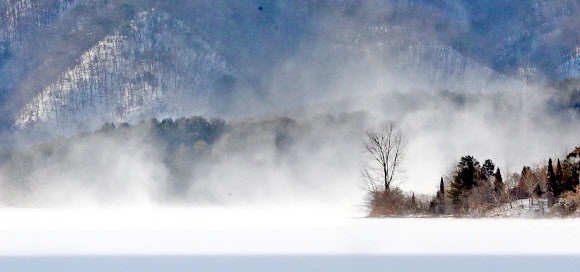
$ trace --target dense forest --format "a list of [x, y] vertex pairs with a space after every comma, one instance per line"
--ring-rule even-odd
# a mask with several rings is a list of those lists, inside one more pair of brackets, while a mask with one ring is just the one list
[[[345, 139], [356, 139], [363, 129], [366, 114], [359, 112], [339, 115], [319, 115], [306, 119], [295, 119], [281, 116], [277, 117], [248, 119], [229, 123], [219, 118], [208, 119], [198, 116], [174, 119], [168, 118], [160, 120], [154, 118], [131, 125], [127, 123], [104, 123], [99, 130], [79, 134], [70, 138], [58, 137], [50, 141], [24, 147], [16, 147], [3, 150], [0, 156], [0, 203], [9, 206], [25, 206], [37, 204], [48, 195], [62, 197], [51, 202], [75, 202], [77, 197], [88, 193], [97, 201], [110, 202], [110, 195], [130, 195], [135, 190], [147, 190], [151, 201], [165, 203], [221, 203], [230, 196], [269, 187], [267, 173], [292, 172], [288, 174], [306, 176], [302, 171], [313, 171], [306, 164], [316, 156], [327, 156], [329, 145]], [[296, 178], [297, 187], [309, 187], [313, 184], [300, 184], [300, 179]]]

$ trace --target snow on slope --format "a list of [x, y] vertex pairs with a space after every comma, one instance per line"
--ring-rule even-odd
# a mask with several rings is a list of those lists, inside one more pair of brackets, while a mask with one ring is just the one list
[[22, 109], [15, 124], [20, 128], [37, 123], [41, 126], [67, 134], [79, 129], [93, 129], [98, 125], [108, 121], [123, 122], [159, 116], [185, 116], [204, 113], [209, 110], [213, 83], [224, 76], [234, 76], [235, 72], [228, 65], [224, 59], [199, 37], [189, 31], [185, 26], [173, 20], [166, 14], [153, 11], [143, 12], [128, 26], [125, 33], [118, 32], [114, 35], [107, 36], [78, 59], [78, 64], [60, 76], [56, 82], [47, 87]]
[[13, 40], [17, 40], [25, 36], [23, 29], [34, 26], [47, 24], [52, 19], [58, 17], [58, 15], [74, 7], [77, 1], [73, 0], [54, 0], [50, 1], [38, 0], [5, 0], [0, 3], [0, 41], [4, 40], [9, 42]]
[[546, 199], [519, 199], [521, 200], [516, 200], [493, 209], [487, 212], [486, 216], [490, 217], [509, 218], [536, 218], [549, 217], [550, 215], [549, 213], [550, 209]]
[[439, 90], [443, 89], [463, 92], [480, 91], [487, 89], [492, 89], [494, 85], [504, 83], [507, 77], [468, 58], [455, 49], [432, 37], [422, 34], [418, 30], [407, 27], [378, 25], [364, 27], [356, 32], [357, 36], [352, 38], [353, 42], [342, 45], [350, 50], [363, 50], [370, 58], [384, 58], [386, 62], [390, 62], [395, 79], [403, 79], [415, 88], [430, 90]]

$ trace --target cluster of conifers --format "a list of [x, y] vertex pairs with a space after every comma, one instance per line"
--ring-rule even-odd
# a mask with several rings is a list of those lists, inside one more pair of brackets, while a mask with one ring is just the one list
[[523, 167], [521, 174], [509, 173], [504, 181], [501, 171], [489, 158], [482, 165], [472, 156], [465, 156], [461, 158], [454, 170], [447, 179], [441, 178], [438, 191], [434, 197], [418, 199], [414, 193], [406, 194], [396, 187], [370, 194], [369, 203], [371, 209], [370, 216], [395, 216], [419, 214], [428, 215], [484, 215], [495, 208], [506, 205], [511, 206], [512, 202], [523, 199], [527, 199], [531, 210], [534, 206], [534, 201], [546, 203], [549, 211], [563, 215], [570, 214], [576, 212], [580, 206], [580, 198], [577, 189], [579, 184], [580, 168], [580, 148], [576, 148], [573, 152], [569, 153], [563, 160], [557, 159], [555, 166], [551, 158], [546, 164], [541, 164], [533, 167], [527, 166]]

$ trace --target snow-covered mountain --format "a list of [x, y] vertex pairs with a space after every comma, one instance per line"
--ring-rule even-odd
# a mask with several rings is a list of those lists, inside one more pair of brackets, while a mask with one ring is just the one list
[[187, 116], [209, 112], [216, 84], [234, 80], [236, 76], [235, 71], [219, 53], [214, 50], [199, 36], [182, 24], [172, 21], [166, 13], [151, 11], [141, 12], [127, 26], [123, 33], [119, 30], [105, 37], [78, 58], [78, 63], [60, 75], [54, 82], [47, 86], [29, 102], [23, 108], [17, 116], [16, 125], [22, 127], [32, 124], [42, 124], [46, 129], [55, 128], [64, 132], [80, 128], [89, 129], [91, 124], [112, 121], [122, 122], [155, 117], [160, 113], [171, 116]]
[[1, 122], [3, 127], [32, 128], [52, 133], [69, 134], [79, 129], [93, 129], [106, 121], [132, 122], [153, 117], [179, 116], [200, 114], [209, 115], [249, 114], [258, 108], [273, 105], [295, 106], [316, 99], [323, 99], [344, 81], [354, 81], [348, 70], [359, 66], [361, 74], [370, 74], [363, 69], [383, 68], [394, 78], [403, 78], [415, 88], [485, 91], [486, 86], [516, 75], [518, 67], [529, 66], [537, 67], [539, 80], [547, 81], [580, 76], [580, 28], [580, 2], [574, 0], [492, 1], [407, 0], [341, 1], [336, 0], [298, 1], [279, 0], [275, 1], [125, 0], [8, 0], [0, 3], [0, 89]]

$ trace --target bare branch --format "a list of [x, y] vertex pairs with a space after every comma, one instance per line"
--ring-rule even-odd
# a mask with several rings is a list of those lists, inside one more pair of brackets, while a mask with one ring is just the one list
[[375, 190], [381, 183], [387, 191], [397, 178], [401, 170], [401, 163], [404, 157], [404, 153], [406, 148], [406, 141], [401, 131], [396, 127], [395, 122], [387, 121], [372, 129], [369, 129], [366, 133], [366, 139], [364, 143], [364, 149], [369, 154], [370, 162], [364, 164], [361, 173], [365, 181], [373, 186], [366, 185], [368, 191]]

